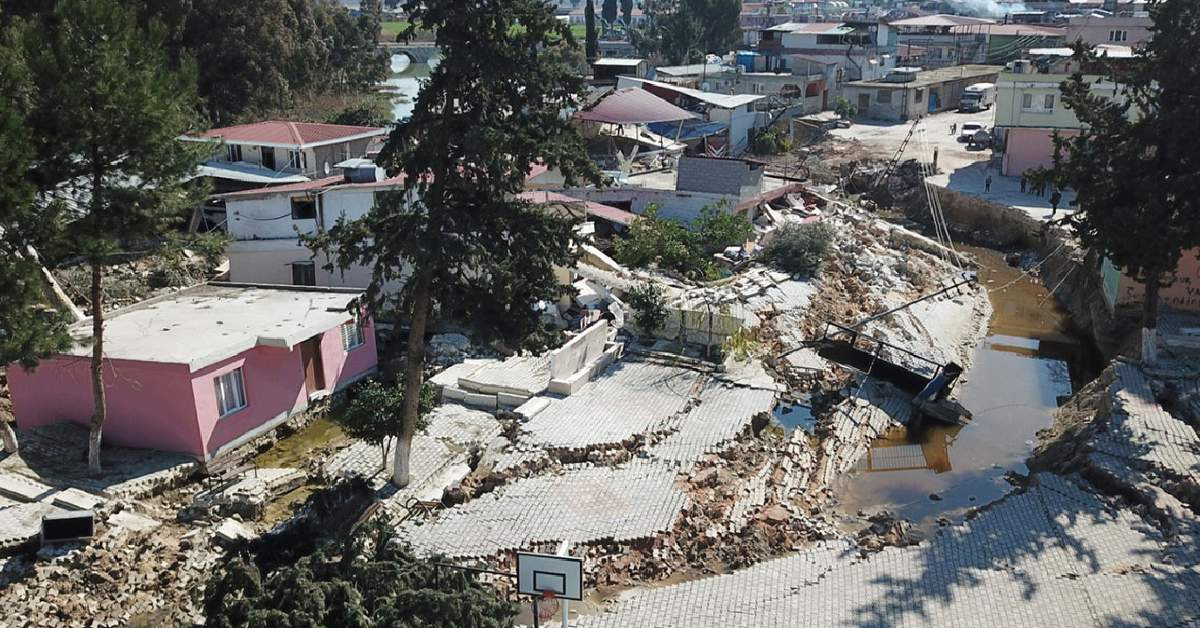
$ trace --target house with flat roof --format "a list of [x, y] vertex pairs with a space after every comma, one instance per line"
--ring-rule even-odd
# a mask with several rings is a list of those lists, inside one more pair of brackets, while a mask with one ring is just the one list
[[[206, 461], [242, 444], [308, 409], [312, 401], [344, 388], [376, 371], [377, 357], [373, 322], [360, 307], [361, 290], [329, 289], [210, 283], [152, 299], [106, 315], [103, 372], [108, 414], [103, 433], [106, 444], [178, 452]], [[48, 357], [30, 372], [11, 364], [7, 371], [14, 412], [20, 430], [66, 421], [88, 426], [93, 412], [90, 363], [92, 322], [86, 319], [69, 329], [78, 344], [61, 354]]]
[[856, 105], [860, 116], [872, 119], [891, 121], [905, 121], [923, 115], [957, 108], [964, 88], [973, 84], [987, 82], [994, 83], [1004, 67], [987, 65], [964, 65], [928, 70], [917, 68], [897, 68], [881, 80], [852, 82], [843, 85], [843, 96], [850, 102]]
[[219, 196], [226, 209], [226, 229], [231, 239], [226, 251], [229, 260], [231, 281], [302, 286], [336, 286], [366, 288], [371, 282], [371, 269], [358, 267], [345, 270], [327, 271], [322, 267], [330, 261], [324, 257], [317, 258], [311, 250], [303, 246], [299, 237], [332, 228], [341, 217], [350, 220], [361, 218], [374, 207], [380, 194], [403, 189], [403, 176], [389, 178], [368, 159], [353, 159], [337, 163], [333, 174], [310, 181], [231, 192]]
[[180, 137], [182, 141], [214, 144], [214, 152], [200, 167], [198, 175], [209, 177], [214, 181], [214, 191], [219, 193], [266, 186], [303, 182], [330, 175], [334, 165], [347, 159], [365, 157], [373, 143], [381, 143], [388, 132], [385, 128], [273, 120], [213, 129]]

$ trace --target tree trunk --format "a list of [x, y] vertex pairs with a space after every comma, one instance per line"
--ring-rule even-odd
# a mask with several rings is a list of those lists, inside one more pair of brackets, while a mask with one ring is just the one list
[[432, 304], [432, 272], [425, 268], [418, 268], [414, 293], [404, 377], [404, 408], [402, 417], [401, 432], [395, 444], [393, 483], [402, 488], [408, 485], [411, 479], [409, 466], [411, 445], [417, 423], [423, 378], [425, 351], [424, 337]]
[[103, 427], [106, 417], [106, 393], [103, 381], [103, 330], [102, 267], [100, 258], [94, 258], [91, 262], [92, 277], [91, 282], [91, 309], [93, 333], [93, 346], [91, 368], [94, 407], [88, 444], [88, 472], [94, 476], [101, 474], [100, 447]]
[[18, 453], [19, 447], [18, 440], [10, 422], [8, 421], [0, 421], [0, 439], [3, 443], [3, 450], [5, 453], [14, 454]]
[[1161, 272], [1154, 272], [1147, 277], [1143, 305], [1143, 320], [1141, 356], [1143, 364], [1148, 366], [1153, 365], [1157, 362], [1157, 327], [1159, 303], [1159, 293]]

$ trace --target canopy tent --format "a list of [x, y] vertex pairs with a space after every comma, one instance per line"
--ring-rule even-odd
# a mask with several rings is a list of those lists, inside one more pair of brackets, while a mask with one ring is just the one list
[[682, 109], [642, 89], [636, 88], [626, 88], [614, 91], [606, 95], [589, 107], [574, 114], [575, 119], [596, 122], [618, 124], [646, 124], [660, 122], [676, 122], [700, 117], [695, 114]]

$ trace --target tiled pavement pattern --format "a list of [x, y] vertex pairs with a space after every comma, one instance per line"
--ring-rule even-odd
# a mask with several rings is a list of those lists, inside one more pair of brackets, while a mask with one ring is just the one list
[[769, 390], [729, 387], [711, 379], [700, 394], [699, 403], [691, 408], [681, 419], [678, 430], [649, 449], [648, 453], [656, 459], [673, 462], [686, 468], [691, 466], [702, 454], [718, 451], [731, 441], [749, 424], [752, 417], [760, 412], [770, 412], [774, 404], [775, 393]]
[[419, 552], [457, 557], [489, 556], [502, 551], [526, 547], [534, 543], [567, 540], [575, 542], [605, 539], [626, 540], [646, 537], [669, 528], [688, 501], [683, 492], [674, 486], [677, 473], [674, 468], [658, 463], [635, 460], [615, 468], [585, 464], [567, 465], [561, 474], [538, 476], [521, 480], [446, 511], [428, 522], [411, 521], [401, 525], [400, 531]]
[[521, 440], [540, 446], [550, 448], [580, 449], [595, 445], [619, 443], [635, 435], [662, 430], [671, 427], [676, 414], [684, 410], [699, 374], [685, 369], [626, 359], [616, 363], [577, 393], [565, 398], [552, 400], [549, 406], [521, 427], [528, 434]]
[[1027, 491], [1007, 496], [964, 525], [948, 529], [916, 547], [887, 549], [863, 559], [848, 546], [835, 543], [763, 563], [734, 573], [663, 588], [635, 590], [622, 595], [606, 612], [577, 619], [579, 628], [636, 627], [951, 626], [1021, 626], [1176, 625], [1200, 620], [1200, 571], [1162, 563], [1163, 540], [1158, 532], [1127, 511], [1112, 512], [1101, 501], [1057, 476], [1041, 474]]
[[[471, 446], [485, 446], [500, 434], [500, 425], [492, 415], [453, 404], [444, 404], [431, 411], [426, 432], [414, 435], [410, 461], [411, 484], [403, 490], [387, 492], [384, 506], [394, 506], [421, 492], [432, 489], [441, 474], [456, 464], [466, 464]], [[331, 477], [360, 475], [372, 479], [380, 486], [385, 485], [391, 473], [393, 456], [389, 453], [385, 472], [380, 473], [381, 454], [379, 448], [358, 440], [333, 455], [324, 468]]]
[[458, 387], [490, 393], [503, 392], [526, 395], [538, 394], [546, 390], [551, 379], [550, 368], [550, 353], [541, 355], [515, 357], [500, 361], [492, 361], [471, 373], [460, 378]]
[[891, 385], [874, 380], [867, 380], [856, 395], [836, 406], [830, 435], [821, 442], [823, 468], [818, 471], [823, 484], [828, 487], [839, 477], [855, 466], [868, 450], [871, 442], [896, 424], [906, 424], [911, 420], [912, 408], [908, 397], [897, 391]]

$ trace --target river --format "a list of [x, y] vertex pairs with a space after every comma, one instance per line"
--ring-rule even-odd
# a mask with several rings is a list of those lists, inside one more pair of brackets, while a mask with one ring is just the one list
[[391, 57], [391, 75], [384, 83], [388, 91], [394, 94], [393, 107], [394, 119], [400, 120], [410, 115], [414, 108], [417, 95], [419, 91], [422, 79], [429, 76], [432, 65], [436, 66], [436, 60], [432, 60], [430, 64], [420, 63], [412, 63], [406, 55], [397, 54]]
[[847, 514], [862, 509], [872, 512], [887, 509], [930, 530], [938, 518], [960, 516], [966, 509], [993, 501], [1012, 488], [1004, 478], [1008, 472], [1027, 473], [1025, 462], [1035, 442], [1038, 431], [1051, 425], [1055, 409], [1077, 388], [1096, 376], [1094, 350], [1074, 329], [1069, 317], [1041, 283], [1005, 263], [1003, 256], [994, 250], [966, 247], [980, 261], [979, 280], [989, 289], [994, 311], [986, 339], [975, 351], [973, 365], [956, 392], [961, 403], [973, 413], [973, 420], [966, 427], [932, 427], [913, 434], [902, 428], [876, 441], [855, 472], [841, 479], [836, 491]]

